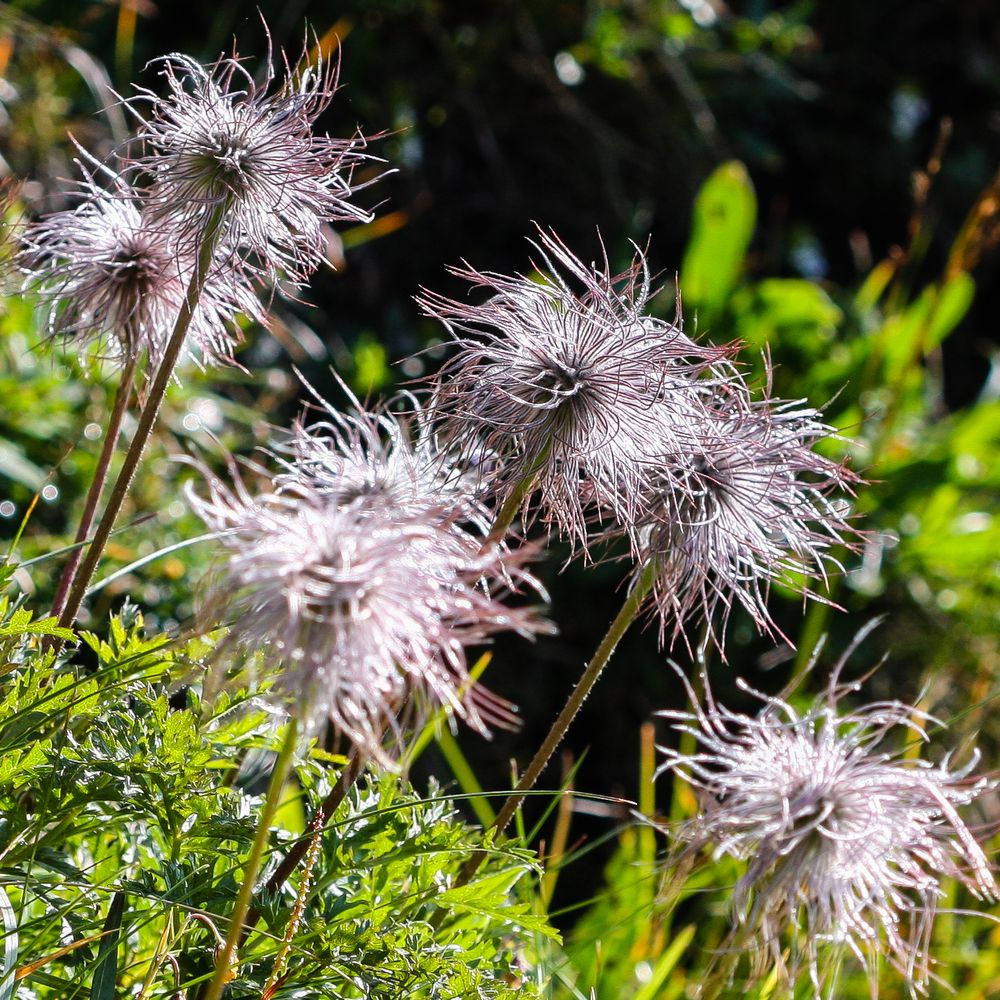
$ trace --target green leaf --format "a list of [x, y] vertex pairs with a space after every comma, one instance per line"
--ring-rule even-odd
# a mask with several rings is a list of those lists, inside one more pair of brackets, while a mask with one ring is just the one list
[[388, 355], [384, 346], [369, 333], [363, 333], [353, 349], [354, 375], [352, 382], [354, 388], [364, 394], [375, 392], [391, 382], [392, 375], [387, 362]]
[[717, 168], [704, 184], [695, 199], [691, 237], [684, 255], [681, 273], [681, 292], [685, 306], [697, 311], [700, 325], [711, 325], [722, 313], [742, 274], [746, 254], [756, 223], [756, 199], [752, 184], [743, 163], [730, 161]]
[[794, 348], [799, 356], [806, 358], [819, 357], [829, 352], [829, 345], [836, 335], [836, 329], [842, 318], [842, 312], [819, 285], [805, 280], [772, 278], [745, 287], [734, 297], [733, 306], [739, 334], [749, 347], [758, 349], [770, 346], [783, 349]]
[[0, 886], [0, 912], [2, 916], [4, 931], [3, 956], [3, 968], [0, 977], [0, 1000], [9, 1000], [13, 997], [16, 986], [15, 975], [19, 950], [19, 943], [17, 921], [15, 913], [6, 892]]
[[960, 272], [940, 286], [928, 285], [903, 313], [890, 316], [886, 321], [880, 335], [885, 358], [887, 380], [892, 381], [898, 378], [947, 337], [964, 317], [971, 305], [975, 292], [975, 283], [967, 273]]
[[880, 299], [897, 271], [897, 264], [890, 260], [884, 260], [874, 267], [862, 284], [855, 297], [854, 303], [859, 312], [865, 313], [873, 309]]
[[665, 981], [679, 961], [690, 944], [695, 932], [695, 925], [688, 925], [678, 932], [669, 946], [658, 959], [650, 978], [634, 996], [633, 1000], [656, 1000]]
[[889, 316], [879, 332], [879, 340], [884, 357], [885, 377], [887, 382], [894, 382], [904, 375], [922, 355], [921, 339], [928, 329], [934, 303], [934, 288], [930, 285], [902, 312]]
[[957, 417], [949, 442], [952, 459], [951, 481], [959, 483], [981, 485], [1000, 489], [1000, 462], [996, 461], [1000, 449], [1000, 400], [989, 400], [980, 403]]
[[965, 316], [972, 303], [976, 289], [975, 282], [967, 272], [959, 272], [945, 282], [940, 289], [929, 320], [924, 347], [928, 350], [940, 344], [955, 328]]
[[549, 924], [546, 916], [533, 913], [524, 905], [512, 904], [508, 896], [513, 886], [525, 873], [525, 868], [508, 868], [477, 879], [465, 885], [454, 887], [438, 894], [434, 899], [435, 905], [451, 910], [485, 916], [509, 924], [515, 924], [525, 930], [532, 931], [555, 940], [561, 940], [558, 931]]
[[108, 913], [103, 929], [104, 934], [99, 947], [90, 996], [90, 1000], [114, 1000], [118, 969], [118, 946], [122, 917], [125, 909], [126, 897], [125, 892], [117, 891], [112, 898]]
[[4, 638], [24, 635], [47, 636], [54, 636], [69, 641], [75, 640], [75, 634], [72, 629], [57, 627], [57, 617], [48, 617], [32, 622], [32, 612], [24, 608], [19, 608], [12, 613], [8, 620], [0, 624], [0, 637]]
[[26, 487], [34, 492], [41, 490], [46, 480], [46, 474], [36, 465], [27, 458], [21, 449], [7, 441], [0, 440], [0, 474]]

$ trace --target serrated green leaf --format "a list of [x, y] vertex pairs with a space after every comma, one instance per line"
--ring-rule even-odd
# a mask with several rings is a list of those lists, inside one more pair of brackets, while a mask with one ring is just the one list
[[502, 921], [555, 940], [561, 940], [559, 932], [549, 924], [546, 916], [532, 913], [524, 906], [511, 903], [509, 895], [515, 884], [525, 873], [524, 868], [512, 868], [494, 872], [476, 879], [465, 885], [454, 887], [438, 894], [434, 900], [435, 905], [454, 911], [471, 913]]
[[15, 610], [6, 621], [0, 623], [0, 638], [20, 636], [52, 636], [61, 638], [68, 641], [76, 638], [72, 629], [58, 627], [56, 617], [48, 617], [32, 622], [33, 613], [24, 607]]

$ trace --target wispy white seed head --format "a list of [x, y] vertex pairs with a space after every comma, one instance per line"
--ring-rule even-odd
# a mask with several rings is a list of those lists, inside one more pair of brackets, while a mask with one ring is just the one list
[[[294, 491], [301, 484], [338, 503], [347, 505], [360, 501], [391, 511], [434, 517], [456, 529], [472, 528], [484, 535], [489, 529], [491, 514], [479, 497], [479, 484], [455, 449], [443, 447], [431, 418], [415, 396], [406, 393], [370, 411], [352, 397], [353, 412], [341, 413], [314, 392], [318, 404], [293, 426], [289, 441], [279, 449], [291, 457], [281, 462], [285, 470], [274, 480], [281, 491]], [[309, 422], [318, 407], [324, 419]]]
[[673, 435], [660, 445], [656, 476], [645, 498], [644, 527], [636, 572], [638, 577], [650, 563], [654, 569], [653, 604], [660, 618], [661, 637], [686, 637], [692, 625], [704, 623], [719, 646], [731, 608], [742, 605], [763, 632], [777, 630], [766, 603], [771, 583], [779, 582], [810, 596], [809, 581], [825, 578], [829, 569], [837, 566], [836, 546], [849, 545], [852, 535], [845, 498], [856, 478], [844, 466], [817, 453], [814, 446], [837, 433], [820, 419], [819, 412], [798, 402], [765, 400], [746, 405], [709, 406], [679, 449]]
[[[751, 951], [755, 976], [773, 967], [785, 982], [807, 972], [816, 997], [834, 997], [833, 984], [841, 960], [850, 952], [864, 965], [876, 997], [879, 958], [884, 957], [906, 980], [911, 992], [924, 993], [932, 975], [931, 928], [948, 879], [957, 879], [980, 899], [996, 899], [997, 887], [990, 864], [959, 812], [990, 786], [986, 779], [969, 777], [979, 760], [976, 753], [965, 767], [953, 768], [948, 757], [936, 765], [904, 751], [905, 739], [926, 739], [926, 726], [937, 722], [914, 707], [896, 701], [873, 703], [844, 713], [837, 702], [860, 685], [839, 685], [840, 662], [824, 695], [802, 714], [785, 699], [754, 693], [765, 705], [756, 717], [729, 711], [714, 700], [707, 686], [703, 705], [685, 680], [694, 708], [689, 712], [663, 712], [678, 731], [694, 737], [699, 747], [687, 753], [665, 748], [667, 768], [698, 789], [701, 812], [682, 832], [694, 849], [710, 846], [717, 857], [728, 855], [746, 864], [733, 896], [734, 928], [730, 949]], [[893, 731], [903, 739], [890, 745]]]
[[230, 625], [224, 647], [258, 655], [277, 672], [276, 688], [288, 698], [294, 711], [311, 725], [327, 719], [357, 745], [387, 765], [391, 761], [383, 746], [383, 734], [394, 729], [399, 712], [419, 713], [437, 703], [485, 734], [489, 723], [509, 721], [508, 708], [469, 680], [465, 649], [507, 629], [530, 635], [540, 627], [530, 609], [508, 608], [504, 602], [512, 582], [534, 583], [522, 567], [527, 551], [517, 554], [482, 549], [477, 537], [450, 529], [437, 518], [366, 503], [342, 504], [298, 484], [295, 493], [251, 497], [239, 483], [232, 489], [210, 477], [208, 498], [191, 495], [194, 508], [221, 542], [227, 554], [210, 587], [204, 610], [205, 626]]
[[[51, 215], [25, 230], [19, 260], [27, 289], [38, 295], [45, 309], [49, 335], [86, 346], [95, 342], [109, 346], [112, 357], [133, 357], [147, 350], [154, 364], [167, 340], [183, 304], [194, 269], [194, 259], [176, 245], [169, 218], [153, 219], [142, 203], [140, 195], [125, 178], [102, 168], [111, 177], [109, 186], [101, 187], [86, 166], [81, 165], [85, 179], [81, 184], [82, 200], [76, 208]], [[233, 261], [222, 254], [212, 266], [189, 327], [186, 344], [189, 353], [211, 361], [230, 359], [239, 334], [235, 321], [238, 313], [263, 322], [263, 309], [247, 277]]]
[[315, 120], [328, 107], [336, 87], [336, 64], [309, 66], [305, 57], [295, 69], [285, 64], [285, 78], [270, 92], [277, 77], [269, 54], [263, 83], [256, 83], [237, 56], [223, 58], [207, 67], [184, 55], [174, 54], [160, 60], [167, 91], [163, 97], [142, 90], [132, 106], [149, 103], [138, 134], [146, 150], [132, 161], [152, 175], [151, 203], [156, 211], [184, 215], [189, 236], [197, 244], [208, 219], [219, 212], [228, 241], [250, 255], [267, 274], [300, 283], [326, 258], [325, 223], [341, 220], [368, 221], [370, 214], [351, 203], [353, 168], [366, 159], [364, 138], [337, 139], [314, 133]]
[[718, 375], [725, 351], [696, 344], [676, 325], [645, 314], [651, 287], [644, 255], [638, 249], [632, 265], [624, 274], [613, 274], [606, 260], [602, 266], [584, 264], [553, 234], [540, 229], [533, 245], [539, 254], [538, 279], [457, 268], [452, 273], [493, 295], [481, 304], [462, 303], [425, 290], [418, 299], [424, 311], [442, 321], [454, 336], [459, 352], [444, 366], [437, 384], [437, 407], [450, 440], [475, 442], [498, 457], [491, 485], [500, 497], [526, 478], [537, 474], [538, 508], [544, 520], [585, 549], [592, 537], [588, 521], [610, 518], [628, 531], [637, 514], [641, 486], [648, 472], [644, 443], [653, 435], [683, 434], [701, 410], [705, 386]]

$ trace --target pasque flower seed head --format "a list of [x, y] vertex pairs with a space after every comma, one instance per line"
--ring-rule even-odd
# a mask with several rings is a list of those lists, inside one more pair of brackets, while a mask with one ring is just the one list
[[661, 634], [674, 640], [687, 635], [690, 624], [705, 622], [718, 643], [733, 605], [743, 606], [761, 631], [772, 632], [776, 627], [766, 605], [770, 585], [778, 581], [808, 594], [808, 583], [837, 565], [835, 547], [849, 543], [853, 531], [847, 519], [848, 505], [842, 495], [856, 479], [844, 466], [815, 452], [817, 442], [836, 436], [833, 429], [821, 421], [819, 412], [796, 401], [764, 400], [734, 405], [728, 395], [721, 406], [708, 405], [681, 448], [669, 433], [659, 446], [655, 476], [645, 497], [637, 577], [651, 563], [654, 571], [653, 602], [661, 621]]
[[[83, 199], [76, 208], [48, 216], [25, 231], [19, 261], [27, 289], [39, 295], [46, 310], [48, 332], [54, 337], [86, 344], [96, 341], [108, 343], [114, 356], [131, 357], [147, 350], [154, 364], [185, 300], [195, 260], [176, 244], [169, 217], [153, 218], [128, 180], [105, 167], [99, 169], [110, 179], [107, 187], [100, 186], [86, 165], [80, 164], [85, 178], [81, 185]], [[186, 337], [189, 351], [210, 360], [229, 359], [238, 334], [234, 321], [239, 313], [263, 322], [263, 310], [247, 276], [224, 252], [211, 266]]]
[[191, 495], [194, 507], [228, 553], [210, 587], [204, 609], [205, 624], [229, 623], [229, 632], [222, 647], [258, 655], [277, 672], [276, 688], [291, 701], [292, 710], [311, 724], [327, 719], [367, 753], [389, 764], [382, 734], [396, 725], [397, 713], [439, 703], [485, 734], [489, 723], [506, 721], [506, 707], [470, 681], [464, 647], [482, 643], [497, 631], [512, 630], [528, 635], [542, 627], [529, 609], [510, 609], [503, 601], [513, 581], [533, 582], [521, 566], [529, 550], [513, 553], [483, 547], [479, 537], [451, 529], [428, 511], [398, 510], [361, 498], [346, 505], [299, 482], [294, 492], [252, 498], [238, 481], [233, 489], [210, 477], [208, 498]]
[[289, 440], [280, 447], [280, 452], [289, 455], [275, 481], [280, 490], [294, 492], [299, 483], [344, 505], [363, 500], [369, 505], [382, 505], [386, 510], [435, 517], [456, 528], [473, 527], [485, 536], [492, 516], [478, 496], [478, 483], [455, 449], [444, 448], [429, 413], [415, 396], [407, 392], [368, 411], [352, 395], [353, 412], [341, 413], [313, 392], [323, 419], [309, 422], [305, 416], [294, 424]]
[[237, 56], [222, 58], [208, 67], [176, 53], [161, 60], [168, 94], [161, 97], [144, 90], [131, 104], [148, 104], [138, 135], [146, 150], [133, 161], [152, 176], [151, 202], [156, 212], [185, 214], [185, 228], [193, 243], [198, 243], [208, 219], [219, 212], [227, 241], [253, 257], [268, 275], [300, 283], [325, 259], [324, 223], [340, 220], [367, 221], [370, 214], [351, 203], [353, 169], [366, 158], [362, 136], [340, 139], [314, 133], [315, 121], [330, 103], [336, 86], [336, 64], [286, 66], [284, 79], [270, 92], [277, 77], [269, 54], [264, 82], [256, 83]]
[[988, 860], [958, 811], [988, 788], [988, 781], [969, 777], [978, 760], [976, 753], [963, 768], [952, 768], [948, 757], [936, 765], [886, 745], [889, 732], [924, 739], [928, 716], [912, 706], [891, 700], [842, 712], [838, 701], [859, 686], [838, 684], [843, 660], [833, 672], [826, 694], [801, 714], [784, 698], [757, 694], [765, 706], [756, 717], [733, 712], [716, 703], [708, 687], [702, 705], [685, 679], [693, 710], [662, 712], [679, 731], [694, 737], [699, 747], [688, 752], [665, 749], [667, 768], [699, 790], [701, 813], [682, 831], [692, 850], [705, 846], [746, 863], [733, 897], [735, 926], [731, 948], [752, 950], [757, 975], [773, 965], [784, 980], [808, 971], [816, 997], [829, 995], [838, 964], [849, 951], [865, 965], [875, 997], [879, 956], [886, 957], [916, 992], [924, 992], [931, 976], [930, 933], [946, 878], [957, 879], [979, 898], [994, 899], [998, 890]]
[[453, 334], [459, 351], [444, 367], [437, 385], [437, 405], [447, 439], [474, 443], [497, 457], [490, 485], [501, 498], [527, 477], [536, 477], [541, 516], [572, 541], [588, 546], [591, 519], [611, 518], [628, 532], [637, 515], [643, 481], [649, 470], [644, 456], [646, 439], [676, 433], [681, 436], [701, 412], [703, 375], [720, 377], [711, 367], [724, 359], [726, 351], [697, 345], [674, 324], [645, 315], [651, 287], [644, 256], [638, 249], [631, 268], [615, 276], [606, 261], [601, 267], [585, 265], [552, 233], [539, 229], [535, 247], [540, 256], [539, 279], [477, 271], [469, 267], [452, 269], [457, 276], [493, 294], [484, 303], [468, 304], [425, 291], [418, 299], [425, 312], [441, 320]]

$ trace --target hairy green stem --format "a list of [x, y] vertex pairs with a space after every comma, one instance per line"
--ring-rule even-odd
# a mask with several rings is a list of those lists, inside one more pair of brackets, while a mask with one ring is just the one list
[[516, 516], [523, 506], [526, 499], [534, 489], [540, 472], [551, 452], [551, 440], [549, 440], [529, 466], [528, 471], [516, 484], [503, 503], [486, 540], [486, 545], [498, 543], [502, 541]]
[[[363, 771], [367, 758], [357, 747], [350, 757], [336, 784], [321, 804], [319, 811], [323, 816], [324, 824], [329, 823], [338, 807]], [[270, 894], [276, 893], [290, 876], [308, 852], [314, 834], [307, 832], [293, 845], [284, 859], [270, 877], [266, 885], [266, 891]], [[260, 919], [261, 913], [257, 908], [250, 908], [245, 921], [244, 938]]]
[[499, 833], [503, 832], [524, 800], [526, 792], [533, 788], [540, 774], [561, 742], [567, 730], [594, 686], [625, 633], [635, 620], [652, 587], [655, 569], [650, 563], [629, 593], [579, 680], [553, 724], [545, 740], [528, 766], [517, 785], [500, 810], [493, 824], [493, 829]]
[[134, 351], [127, 356], [115, 395], [111, 414], [92, 480], [89, 487], [74, 543], [77, 547], [73, 550], [60, 578], [50, 615], [60, 617], [66, 605], [70, 590], [84, 554], [85, 543], [90, 535], [100, 498], [106, 483], [111, 463], [120, 435], [122, 423], [131, 397], [138, 357]]
[[[650, 563], [629, 593], [579, 680], [553, 724], [547, 736], [521, 777], [516, 787], [505, 801], [491, 827], [498, 834], [504, 831], [529, 792], [534, 786], [613, 654], [618, 644], [639, 613], [652, 587], [655, 576], [655, 567]], [[459, 873], [457, 885], [467, 884], [486, 858], [485, 852], [476, 852]]]
[[283, 787], [290, 771], [298, 734], [297, 720], [292, 716], [287, 725], [284, 742], [274, 765], [267, 793], [260, 817], [255, 838], [244, 867], [243, 881], [232, 912], [225, 944], [217, 955], [214, 975], [204, 995], [204, 1000], [219, 1000], [226, 985], [230, 981], [238, 947], [244, 934], [244, 925], [249, 912], [255, 883], [267, 845], [270, 827], [279, 804]]
[[207, 224], [194, 271], [161, 361], [140, 414], [138, 425], [87, 554], [81, 565], [58, 623], [60, 627], [72, 628], [90, 582], [121, 509], [157, 417], [210, 269], [221, 232], [222, 208], [215, 211]]

